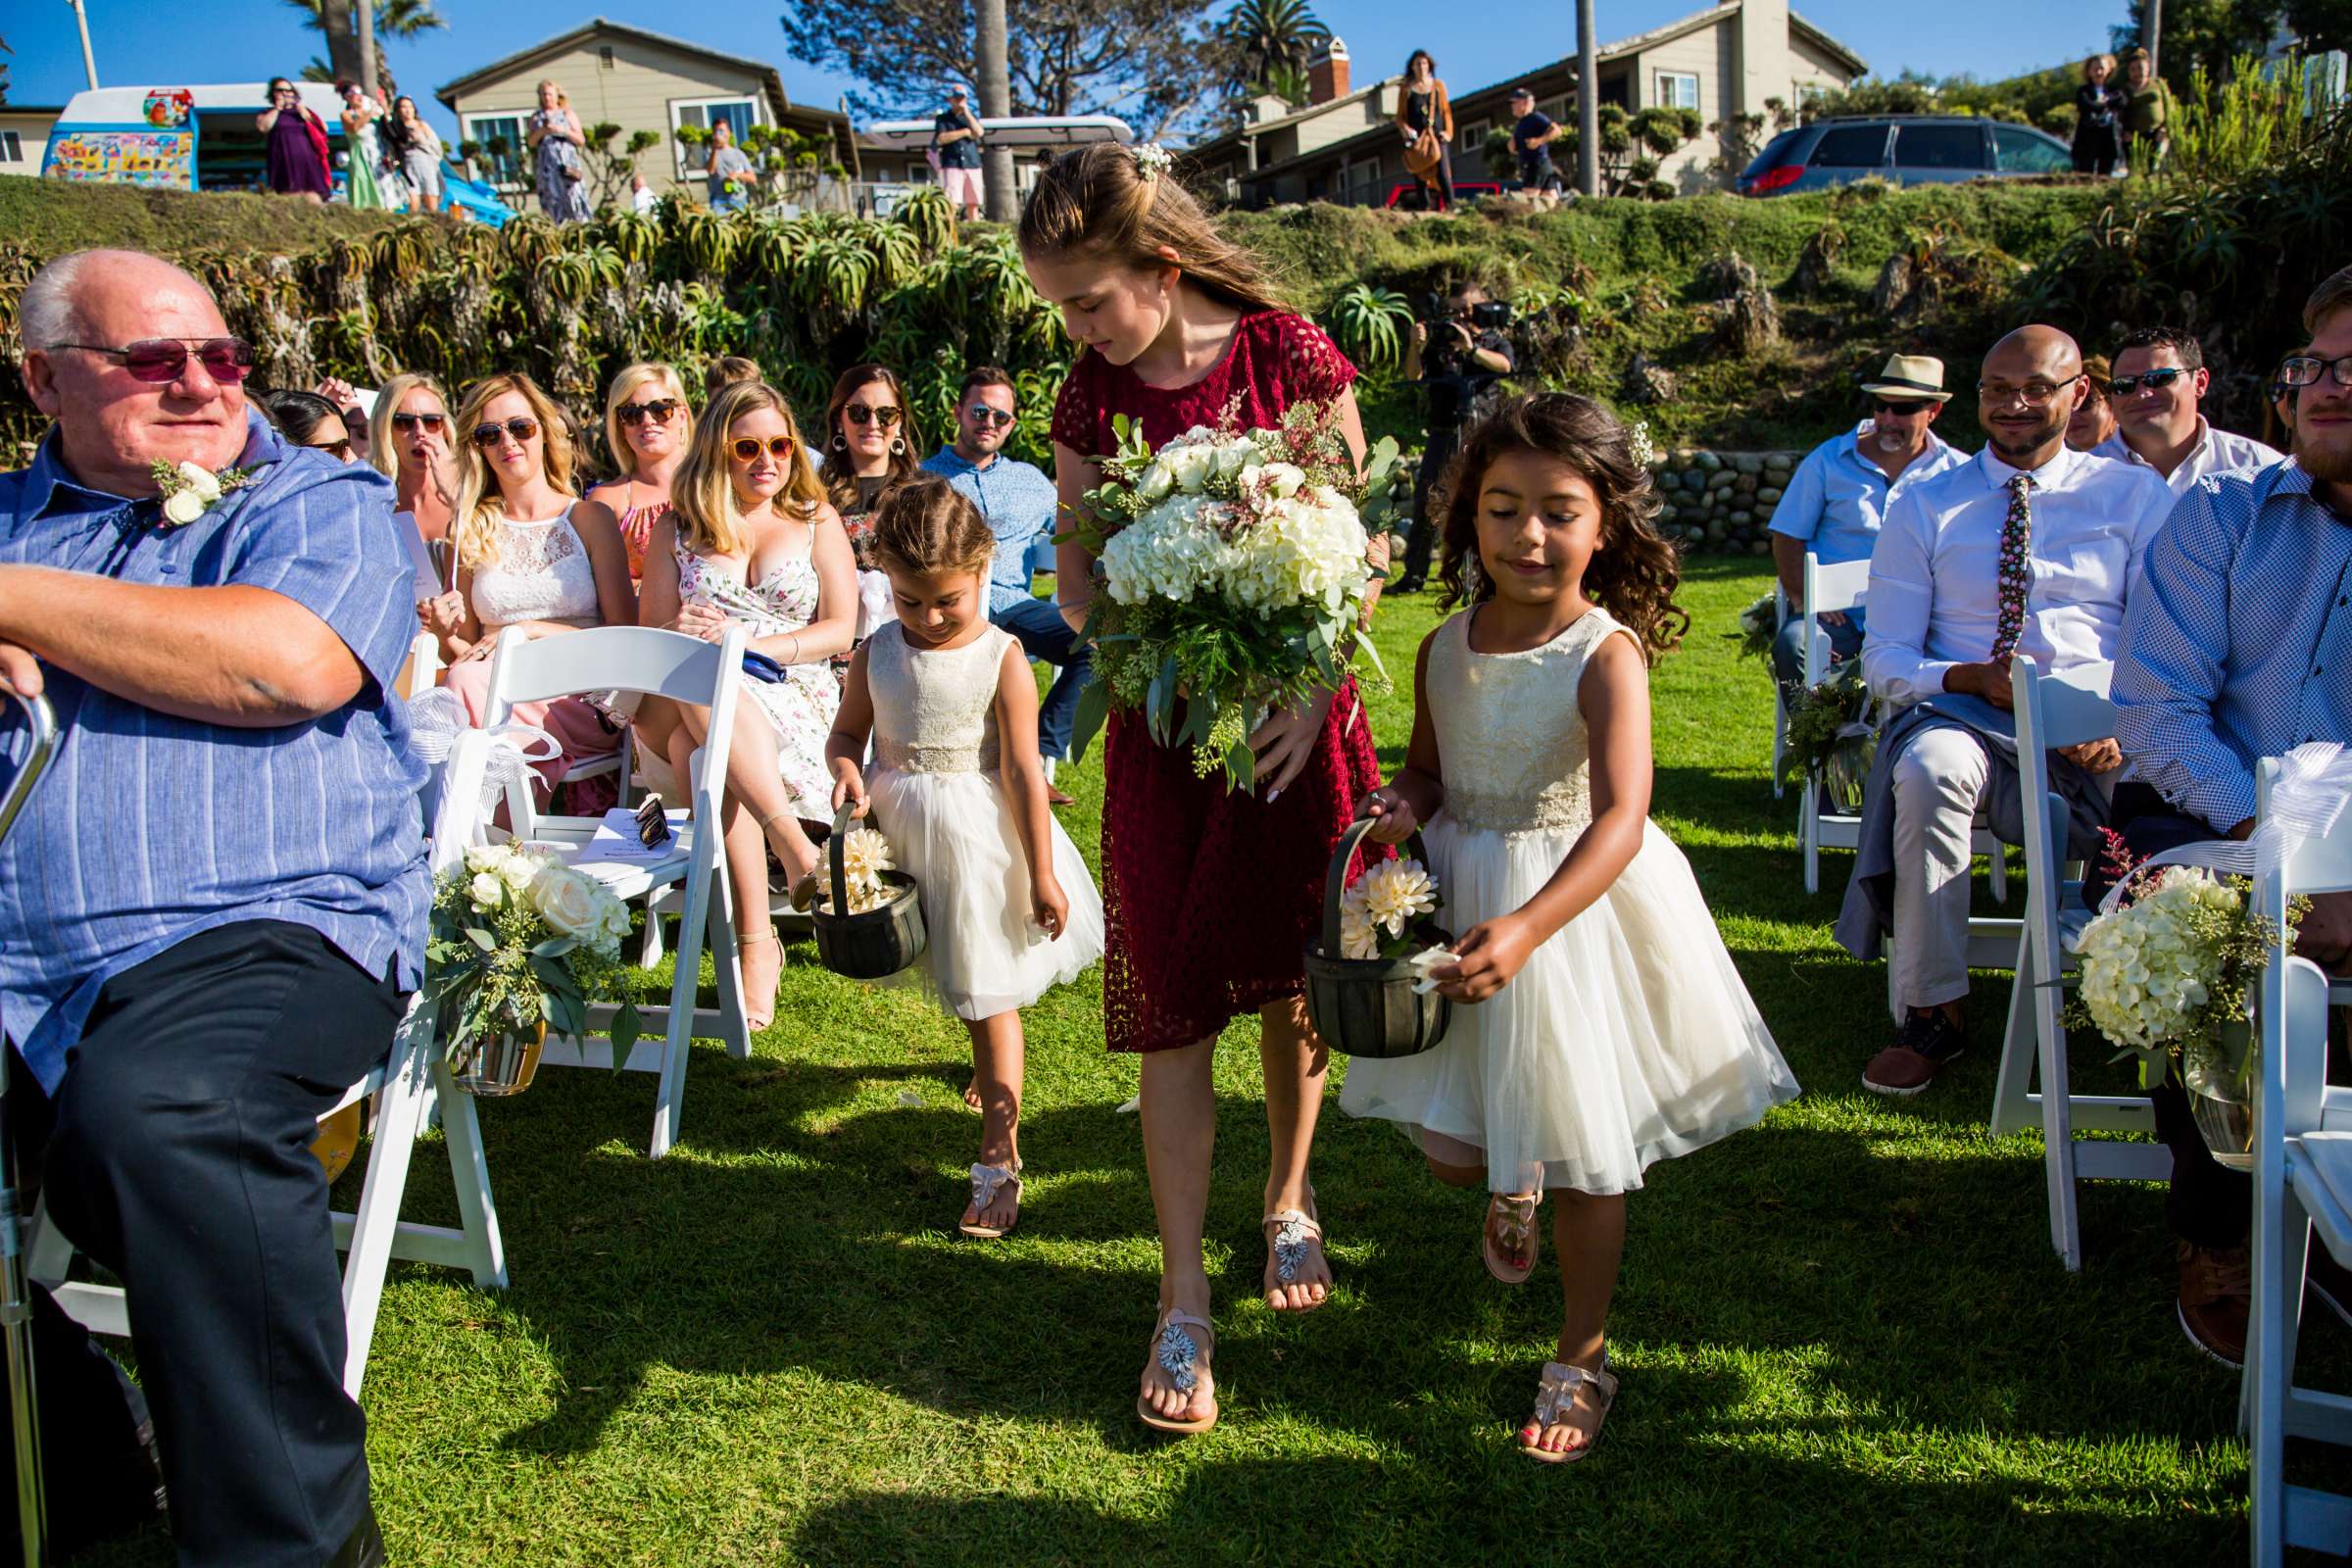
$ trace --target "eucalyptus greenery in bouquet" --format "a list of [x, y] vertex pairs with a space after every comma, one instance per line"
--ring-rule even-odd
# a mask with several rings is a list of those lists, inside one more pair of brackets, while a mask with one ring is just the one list
[[635, 970], [622, 956], [620, 944], [631, 928], [627, 907], [600, 883], [543, 853], [511, 843], [466, 849], [463, 863], [442, 875], [436, 889], [427, 947], [428, 994], [439, 1010], [448, 1058], [463, 1067], [480, 1044], [494, 1037], [534, 1038], [543, 1024], [560, 1035], [585, 1037], [590, 999], [617, 1004], [610, 1034], [617, 1070], [641, 1032], [641, 1018], [633, 999]]
[[1075, 744], [1080, 753], [1113, 710], [1140, 710], [1158, 744], [1190, 747], [1198, 773], [1218, 772], [1247, 791], [1255, 781], [1248, 736], [1270, 710], [1339, 689], [1361, 667], [1381, 690], [1388, 680], [1369, 640], [1358, 635], [1369, 531], [1386, 526], [1396, 442], [1384, 438], [1358, 474], [1327, 408], [1298, 405], [1276, 429], [1241, 429], [1231, 408], [1215, 429], [1200, 425], [1153, 450], [1124, 416], [1113, 422], [1119, 449], [1102, 462], [1106, 483], [1086, 496], [1073, 535], [1100, 559], [1102, 589], [1093, 598], [1081, 643], [1092, 647], [1096, 677], [1079, 700]]
[[1743, 609], [1738, 616], [1738, 631], [1734, 634], [1740, 641], [1738, 656], [1766, 660], [1778, 631], [1778, 616], [1776, 596], [1767, 592]]
[[1846, 661], [1822, 681], [1799, 692], [1788, 708], [1783, 778], [1808, 777], [1828, 791], [1835, 803], [1857, 807], [1876, 752], [1876, 729], [1867, 718], [1871, 700], [1857, 661]]

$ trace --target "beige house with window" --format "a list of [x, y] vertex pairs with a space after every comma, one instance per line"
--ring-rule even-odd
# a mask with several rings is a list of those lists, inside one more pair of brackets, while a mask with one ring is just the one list
[[638, 169], [658, 195], [683, 184], [700, 190], [702, 155], [677, 141], [675, 130], [728, 122], [739, 135], [753, 125], [767, 124], [791, 129], [830, 144], [821, 160], [842, 165], [857, 178], [859, 152], [845, 113], [793, 105], [774, 67], [598, 17], [573, 29], [478, 69], [436, 89], [435, 96], [458, 120], [461, 138], [487, 149], [476, 165], [486, 178], [516, 191], [528, 157], [525, 135], [541, 79], [563, 84], [585, 128], [609, 122], [622, 127], [612, 146], [624, 147], [632, 133], [645, 128], [660, 134], [661, 144], [638, 157]]
[[63, 112], [62, 106], [42, 106], [0, 104], [0, 173], [32, 176], [40, 172], [51, 129]]
[[[1634, 113], [1651, 107], [1691, 108], [1705, 124], [1743, 115], [1766, 115], [1769, 98], [1794, 106], [1812, 94], [1848, 85], [1868, 72], [1862, 57], [1777, 0], [1726, 0], [1645, 32], [1602, 45], [1597, 52], [1599, 101]], [[1407, 174], [1402, 167], [1403, 139], [1394, 125], [1402, 77], [1396, 74], [1354, 88], [1346, 45], [1337, 39], [1309, 71], [1310, 102], [1300, 109], [1270, 97], [1246, 107], [1244, 124], [1189, 150], [1203, 184], [1246, 206], [1317, 200], [1379, 206]], [[1550, 29], [1529, 28], [1530, 54], [1548, 47], [1565, 52], [1502, 81], [1475, 87], [1446, 81], [1456, 127], [1452, 166], [1455, 183], [1489, 180], [1482, 149], [1491, 129], [1509, 122], [1508, 96], [1516, 84], [1531, 87], [1539, 113], [1574, 126], [1577, 68], [1572, 8], [1558, 7]], [[1704, 134], [1662, 162], [1659, 177], [1687, 193], [1729, 186], [1709, 166], [1724, 149], [1716, 135]], [[1575, 160], [1567, 158], [1560, 172], [1573, 183]]]

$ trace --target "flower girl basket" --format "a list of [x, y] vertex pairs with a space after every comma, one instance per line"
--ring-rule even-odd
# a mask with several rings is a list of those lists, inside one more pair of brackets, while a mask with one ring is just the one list
[[810, 911], [820, 961], [831, 971], [853, 979], [871, 980], [886, 978], [912, 965], [925, 952], [926, 936], [914, 880], [896, 870], [881, 872], [881, 880], [891, 893], [877, 907], [853, 913], [843, 850], [851, 828], [851, 808], [846, 802], [836, 812], [827, 846], [831, 904], [818, 903]]
[[1408, 1056], [1432, 1049], [1442, 1041], [1450, 1021], [1452, 1002], [1436, 992], [1416, 990], [1419, 973], [1409, 958], [1349, 959], [1343, 956], [1341, 912], [1349, 862], [1374, 822], [1368, 818], [1355, 821], [1343, 833], [1328, 870], [1321, 943], [1309, 945], [1303, 956], [1309, 1017], [1318, 1035], [1334, 1051], [1352, 1055], [1384, 1058]]

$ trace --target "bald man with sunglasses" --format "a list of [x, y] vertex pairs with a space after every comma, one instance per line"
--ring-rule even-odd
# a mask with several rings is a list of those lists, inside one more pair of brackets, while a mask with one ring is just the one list
[[86, 252], [50, 262], [24, 290], [20, 313], [27, 391], [53, 424], [28, 469], [0, 475], [0, 680], [50, 697], [63, 735], [48, 777], [0, 850], [0, 1028], [28, 1070], [11, 1080], [11, 1123], [45, 1141], [42, 1177], [49, 1215], [71, 1241], [123, 1281], [181, 1564], [266, 1568], [380, 1562], [359, 1407], [342, 1390], [346, 1328], [323, 1172], [308, 1152], [317, 1118], [384, 1055], [420, 968], [429, 897], [404, 707], [390, 693], [416, 627], [411, 568], [392, 522], [392, 485], [370, 467], [287, 444], [246, 405], [253, 350], [230, 334], [209, 291], [178, 268], [135, 252]]

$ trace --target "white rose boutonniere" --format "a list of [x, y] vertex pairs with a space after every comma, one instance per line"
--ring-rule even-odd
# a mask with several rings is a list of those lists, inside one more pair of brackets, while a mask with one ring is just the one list
[[158, 460], [151, 470], [163, 498], [162, 517], [164, 526], [185, 526], [219, 504], [227, 493], [252, 483], [256, 476], [240, 468], [225, 468], [217, 473], [189, 461], [174, 465]]

